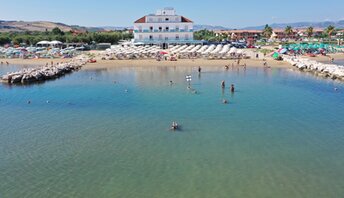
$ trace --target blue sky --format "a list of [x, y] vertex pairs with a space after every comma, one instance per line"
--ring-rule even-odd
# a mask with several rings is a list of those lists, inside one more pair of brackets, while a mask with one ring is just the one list
[[157, 9], [165, 7], [174, 7], [178, 13], [192, 19], [197, 24], [220, 25], [232, 28], [261, 25], [268, 23], [282, 22], [319, 21], [344, 19], [344, 0], [288, 0], [286, 1], [276, 0], [173, 0], [75, 0], [0, 0], [0, 20], [17, 20], [32, 21], [39, 20], [59, 22], [65, 23], [70, 25], [97, 26], [131, 26], [134, 21], [142, 16], [150, 13], [154, 13]]

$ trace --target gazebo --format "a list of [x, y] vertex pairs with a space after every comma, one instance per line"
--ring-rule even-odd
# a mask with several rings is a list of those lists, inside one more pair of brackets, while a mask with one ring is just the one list
[[37, 43], [36, 46], [39, 47], [49, 47], [50, 46], [50, 42], [48, 41], [41, 41]]
[[50, 43], [50, 46], [58, 48], [62, 47], [63, 43], [59, 41], [53, 40], [55, 41], [51, 41]]
[[53, 40], [55, 41], [41, 41], [36, 44], [37, 47], [48, 47], [61, 48], [63, 45], [63, 43], [59, 41]]

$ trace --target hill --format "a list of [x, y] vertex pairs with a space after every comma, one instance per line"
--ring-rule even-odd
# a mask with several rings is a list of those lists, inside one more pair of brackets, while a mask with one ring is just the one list
[[74, 29], [72, 27], [62, 23], [57, 23], [45, 21], [36, 21], [32, 22], [20, 21], [0, 21], [0, 32], [10, 32], [10, 31], [14, 32], [33, 31], [40, 31], [42, 32], [47, 30], [50, 31], [54, 28], [57, 27], [61, 29], [63, 31], [69, 31]]

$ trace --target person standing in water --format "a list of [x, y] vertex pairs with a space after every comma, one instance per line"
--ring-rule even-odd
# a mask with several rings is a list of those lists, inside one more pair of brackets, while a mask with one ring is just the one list
[[234, 93], [235, 91], [234, 83], [233, 85], [232, 83], [230, 89], [231, 93]]
[[225, 83], [224, 79], [221, 83], [221, 87], [224, 88], [225, 88]]
[[199, 65], [198, 70], [198, 72], [201, 73], [202, 69]]

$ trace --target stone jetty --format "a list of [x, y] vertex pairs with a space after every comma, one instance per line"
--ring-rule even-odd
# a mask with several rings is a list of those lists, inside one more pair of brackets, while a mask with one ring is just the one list
[[48, 65], [35, 68], [24, 69], [16, 72], [7, 73], [7, 74], [2, 76], [1, 79], [2, 82], [10, 84], [28, 84], [38, 82], [47, 81], [45, 80], [55, 79], [64, 75], [72, 72], [79, 69], [89, 61], [89, 57], [82, 55], [81, 55], [74, 58], [70, 61], [66, 63], [62, 63], [53, 65]]
[[343, 65], [329, 64], [322, 63], [304, 58], [296, 57], [295, 57], [284, 55], [283, 60], [289, 63], [297, 68], [302, 71], [309, 72], [311, 72], [319, 76], [321, 76], [335, 80], [339, 80], [344, 81], [344, 67]]

